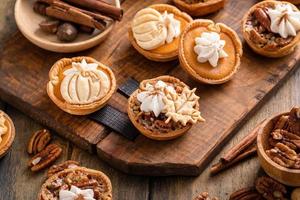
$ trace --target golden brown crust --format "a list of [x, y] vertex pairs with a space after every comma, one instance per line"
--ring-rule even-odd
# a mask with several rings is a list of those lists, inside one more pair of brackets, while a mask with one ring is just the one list
[[45, 191], [47, 190], [46, 187], [49, 183], [53, 182], [59, 179], [59, 177], [70, 172], [75, 171], [80, 171], [84, 172], [88, 174], [94, 175], [98, 177], [100, 177], [103, 182], [103, 186], [104, 184], [107, 188], [107, 190], [103, 196], [105, 196], [105, 197], [101, 199], [106, 200], [112, 200], [112, 187], [110, 179], [102, 172], [95, 170], [83, 167], [76, 167], [78, 168], [67, 169], [55, 174], [47, 179], [43, 185], [42, 186], [38, 195], [38, 200], [49, 200], [49, 198], [47, 198], [47, 195]]
[[[253, 51], [261, 55], [268, 57], [282, 57], [292, 53], [295, 49], [300, 39], [300, 32], [299, 30], [297, 34], [289, 44], [283, 47], [279, 48], [275, 50], [267, 50], [263, 48], [258, 47], [250, 38], [249, 32], [247, 31], [246, 30], [246, 24], [248, 17], [256, 8], [266, 6], [278, 4], [282, 3], [283, 2], [271, 0], [266, 0], [268, 1], [263, 1], [252, 6], [249, 10], [244, 16], [242, 20], [242, 33], [244, 38]], [[298, 8], [291, 4], [294, 8], [298, 10]], [[289, 2], [285, 2], [283, 3], [288, 3]]]
[[183, 0], [173, 0], [174, 4], [181, 10], [191, 15], [192, 16], [198, 17], [207, 15], [211, 13], [213, 13], [223, 8], [226, 2], [226, 0], [209, 0], [205, 2], [196, 3], [192, 4], [187, 3]]
[[[182, 68], [194, 78], [199, 81], [204, 83], [211, 84], [220, 84], [225, 82], [231, 79], [234, 74], [238, 71], [240, 64], [240, 59], [242, 55], [243, 51], [242, 50], [242, 45], [240, 40], [238, 36], [235, 31], [234, 31], [229, 27], [224, 24], [220, 23], [216, 23], [216, 24], [212, 21], [211, 20], [199, 19], [200, 20], [195, 20], [191, 23], [189, 25], [182, 34], [180, 39], [179, 48], [179, 57], [180, 63]], [[219, 79], [209, 79], [206, 77], [204, 77], [197, 73], [189, 63], [187, 59], [186, 60], [184, 45], [185, 40], [190, 39], [192, 38], [186, 38], [186, 34], [191, 30], [198, 27], [208, 27], [208, 29], [214, 29], [218, 30], [227, 34], [233, 42], [235, 49], [236, 54], [235, 57], [235, 63], [232, 70], [229, 75], [226, 76]], [[200, 67], [201, 63], [199, 63]]]
[[[140, 47], [136, 42], [134, 38], [133, 33], [131, 27], [130, 27], [128, 31], [128, 36], [130, 41], [132, 45], [137, 51], [148, 59], [154, 61], [161, 62], [165, 62], [177, 59], [178, 55], [178, 49], [175, 50], [169, 53], [165, 54], [158, 53], [145, 50]], [[175, 7], [170, 5], [164, 4], [156, 4], [154, 5], [148, 6], [160, 12], [167, 11], [174, 14], [175, 16], [179, 16], [186, 20], [187, 24], [188, 23], [194, 20], [187, 14], [181, 11]]]
[[0, 110], [0, 114], [3, 113], [3, 115], [6, 121], [5, 125], [6, 125], [8, 129], [7, 132], [3, 137], [2, 135], [2, 141], [0, 143], [0, 159], [8, 153], [8, 151], [12, 145], [15, 137], [15, 128], [13, 122], [9, 116], [7, 114]]
[[[136, 128], [145, 136], [152, 139], [157, 140], [169, 140], [174, 139], [182, 135], [189, 130], [192, 126], [192, 124], [188, 124], [182, 128], [172, 131], [165, 133], [156, 132], [151, 130], [147, 129], [137, 121], [137, 119], [136, 115], [133, 111], [132, 108], [134, 104], [134, 99], [139, 91], [140, 90], [136, 90], [130, 97], [128, 101], [128, 105], [127, 109], [129, 118]], [[184, 86], [185, 87], [189, 87], [184, 83], [176, 78], [171, 76], [165, 75], [166, 76], [161, 76], [156, 78], [145, 80], [140, 83], [140, 87], [143, 87], [147, 82], [151, 81], [161, 80], [168, 83], [177, 83]], [[196, 108], [199, 109], [199, 103], [197, 103]]]
[[[47, 91], [48, 95], [55, 104], [61, 109], [68, 113], [75, 115], [86, 115], [94, 112], [102, 108], [108, 101], [115, 91], [116, 89], [116, 79], [111, 69], [103, 64], [94, 59], [90, 57], [84, 57], [86, 56], [82, 57], [65, 58], [58, 60], [52, 67], [49, 72], [49, 79], [50, 79], [47, 85]], [[56, 96], [54, 91], [55, 89], [55, 85], [56, 83], [61, 81], [58, 77], [59, 74], [66, 66], [71, 65], [72, 62], [80, 62], [83, 60], [81, 59], [85, 59], [88, 63], [97, 63], [105, 73], [109, 76], [111, 83], [110, 89], [106, 95], [106, 96], [99, 100], [92, 103], [81, 105], [74, 104], [70, 104], [61, 99]]]

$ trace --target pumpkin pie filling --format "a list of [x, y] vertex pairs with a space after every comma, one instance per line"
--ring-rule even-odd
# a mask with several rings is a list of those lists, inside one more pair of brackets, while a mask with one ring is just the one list
[[225, 32], [221, 32], [219, 37], [227, 43], [224, 47], [224, 51], [228, 53], [228, 57], [219, 59], [217, 67], [212, 67], [209, 62], [202, 63], [199, 66], [199, 62], [197, 60], [197, 55], [194, 51], [195, 41], [191, 38], [195, 38], [199, 36], [204, 32], [210, 32], [210, 30], [206, 27], [194, 27], [196, 28], [190, 30], [185, 36], [186, 38], [184, 44], [183, 42], [183, 47], [185, 52], [185, 56], [187, 61], [192, 69], [198, 74], [202, 77], [208, 79], [221, 79], [231, 74], [235, 67], [236, 59], [236, 50], [232, 40]]

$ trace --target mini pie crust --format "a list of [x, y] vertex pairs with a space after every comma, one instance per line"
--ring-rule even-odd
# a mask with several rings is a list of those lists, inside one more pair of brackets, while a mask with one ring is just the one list
[[49, 193], [49, 190], [47, 189], [47, 185], [59, 179], [59, 177], [66, 175], [71, 172], [82, 172], [89, 175], [92, 175], [99, 178], [103, 182], [104, 188], [105, 186], [107, 190], [103, 195], [104, 198], [101, 198], [101, 200], [112, 200], [112, 187], [110, 179], [102, 172], [96, 170], [90, 169], [83, 167], [78, 167], [74, 168], [66, 169], [55, 174], [48, 178], [42, 186], [38, 195], [38, 200], [51, 200], [51, 199], [47, 197]]
[[[193, 125], [189, 123], [185, 126], [179, 129], [165, 133], [161, 133], [156, 131], [152, 131], [148, 129], [146, 129], [143, 125], [138, 122], [136, 114], [133, 112], [132, 108], [134, 105], [135, 99], [139, 91], [139, 89], [136, 90], [136, 91], [132, 93], [128, 100], [128, 105], [127, 109], [129, 118], [135, 127], [145, 136], [151, 139], [156, 140], [169, 140], [174, 139], [182, 135], [189, 130], [192, 126]], [[167, 83], [178, 83], [178, 84], [189, 88], [187, 85], [178, 79], [174, 77], [165, 75], [166, 76], [161, 76], [156, 78], [145, 80], [140, 83], [140, 88], [141, 86], [145, 86], [147, 82], [155, 82], [159, 80], [163, 81]], [[198, 102], [196, 105], [196, 109], [198, 109], [198, 111], [200, 107]]]
[[[167, 44], [165, 44], [162, 46], [152, 50], [145, 50], [140, 47], [136, 42], [134, 38], [132, 30], [130, 25], [128, 32], [129, 39], [132, 45], [137, 51], [148, 59], [151, 60], [160, 62], [164, 62], [173, 60], [177, 59], [178, 53], [178, 47], [179, 39], [180, 37], [175, 38], [171, 43]], [[170, 5], [164, 4], [155, 4], [148, 7], [155, 9], [161, 13], [165, 11], [169, 13], [173, 13], [175, 18], [181, 22], [181, 34], [185, 28], [193, 19], [187, 14], [181, 11], [175, 7]]]
[[[259, 47], [250, 39], [250, 35], [246, 30], [246, 24], [248, 17], [256, 8], [271, 5], [280, 4], [284, 2], [268, 0], [267, 1], [263, 1], [256, 4], [250, 8], [248, 12], [244, 15], [242, 22], [242, 33], [244, 38], [253, 51], [261, 55], [268, 57], [282, 57], [292, 53], [295, 49], [300, 39], [300, 32], [299, 30], [297, 34], [289, 44], [281, 48], [277, 49], [274, 51], [269, 51], [265, 49]], [[292, 7], [296, 8], [298, 10], [297, 6], [292, 5]], [[284, 3], [288, 3], [289, 2], [285, 2]]]
[[[198, 19], [200, 20], [194, 20], [185, 30], [181, 36], [180, 40], [179, 49], [179, 57], [180, 63], [182, 68], [194, 78], [199, 81], [203, 83], [212, 84], [219, 84], [223, 83], [227, 81], [238, 71], [240, 63], [240, 59], [242, 55], [242, 45], [240, 40], [236, 32], [224, 24], [220, 23], [215, 23], [210, 20]], [[225, 40], [226, 42], [224, 49], [228, 56], [228, 57], [219, 59], [217, 67], [213, 67], [208, 63], [210, 62], [200, 63], [197, 60], [197, 55], [194, 51], [195, 42], [195, 38], [200, 36], [202, 32], [207, 32], [205, 31], [210, 31], [219, 32], [222, 40]]]
[[183, 0], [173, 0], [174, 4], [181, 10], [191, 15], [192, 16], [198, 17], [207, 15], [211, 13], [213, 13], [223, 8], [226, 2], [226, 0], [209, 0], [205, 2], [202, 2], [190, 4], [186, 2]]
[[[74, 57], [72, 58], [65, 58], [61, 59], [54, 64], [50, 70], [49, 75], [49, 81], [47, 85], [47, 91], [48, 95], [53, 102], [61, 109], [68, 113], [75, 115], [86, 115], [94, 112], [102, 108], [108, 101], [116, 89], [116, 80], [114, 75], [111, 69], [103, 64], [94, 59], [90, 57]], [[107, 94], [102, 98], [98, 100], [91, 103], [85, 104], [71, 104], [65, 101], [62, 97], [60, 91], [60, 87], [62, 80], [64, 77], [63, 72], [71, 67], [72, 62], [81, 62], [84, 58], [87, 63], [97, 63], [99, 68], [108, 75], [111, 83], [110, 88]]]
[[11, 119], [7, 114], [0, 110], [0, 114], [3, 114], [3, 116], [5, 120], [5, 124], [8, 130], [7, 131], [3, 136], [2, 134], [2, 141], [0, 143], [0, 158], [1, 158], [6, 155], [6, 154], [12, 145], [13, 142], [15, 137], [15, 128], [13, 123]]

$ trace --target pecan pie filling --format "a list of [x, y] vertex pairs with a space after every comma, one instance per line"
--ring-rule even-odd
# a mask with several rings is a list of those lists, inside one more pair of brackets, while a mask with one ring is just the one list
[[289, 36], [285, 38], [281, 37], [281, 35], [277, 33], [272, 32], [271, 29], [271, 20], [269, 15], [268, 14], [268, 9], [274, 9], [274, 5], [264, 5], [266, 6], [257, 7], [248, 17], [246, 23], [246, 29], [249, 33], [250, 40], [256, 44], [257, 46], [266, 50], [275, 50], [283, 47], [289, 44], [294, 38], [294, 36]]
[[[169, 118], [164, 114], [166, 113], [160, 113], [157, 118], [154, 113], [155, 112], [143, 112], [141, 109], [141, 102], [139, 102], [139, 101], [135, 95], [134, 100], [134, 105], [131, 110], [135, 113], [137, 121], [147, 129], [153, 131], [153, 132], [166, 133], [180, 129], [184, 127], [179, 121], [177, 122], [170, 120], [167, 124], [166, 121]], [[167, 85], [172, 87], [175, 88], [175, 91], [180, 94], [183, 90], [183, 86], [176, 83], [166, 83]], [[156, 81], [151, 83], [154, 84], [158, 82]]]
[[47, 184], [44, 191], [48, 198], [52, 200], [59, 200], [60, 198], [60, 193], [62, 190], [66, 191], [70, 191], [74, 186], [78, 188], [77, 189], [82, 191], [85, 190], [91, 189], [93, 192], [93, 199], [99, 200], [103, 198], [102, 194], [106, 193], [110, 190], [109, 189], [107, 185], [103, 180], [102, 177], [92, 174], [86, 172], [81, 170], [70, 170], [69, 172], [63, 173], [60, 174], [57, 179]]

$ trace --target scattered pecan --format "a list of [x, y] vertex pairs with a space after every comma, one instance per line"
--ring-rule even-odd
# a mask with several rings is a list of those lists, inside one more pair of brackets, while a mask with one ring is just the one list
[[251, 187], [252, 188], [244, 188], [237, 191], [231, 194], [229, 200], [263, 200], [263, 198], [260, 194], [260, 193], [257, 192], [255, 188]]
[[288, 127], [289, 131], [300, 136], [300, 108], [293, 108], [290, 112], [288, 123]]
[[29, 161], [28, 165], [31, 169], [33, 171], [38, 171], [47, 167], [52, 163], [61, 155], [62, 151], [61, 147], [55, 144], [49, 144], [44, 150], [37, 154]]
[[283, 200], [287, 199], [285, 197], [287, 193], [287, 190], [285, 186], [271, 178], [264, 176], [266, 177], [261, 177], [256, 180], [255, 186], [257, 191], [267, 200]]
[[219, 199], [215, 197], [211, 198], [207, 192], [203, 192], [200, 194], [195, 198], [193, 199], [196, 200], [217, 200]]
[[51, 135], [49, 131], [45, 129], [43, 129], [35, 132], [30, 139], [28, 144], [27, 151], [30, 154], [35, 154], [40, 152], [47, 146], [51, 139]]
[[57, 173], [64, 170], [65, 169], [74, 168], [80, 166], [79, 162], [71, 160], [67, 160], [69, 161], [66, 161], [60, 164], [51, 166], [47, 173], [47, 176], [48, 178]]
[[261, 25], [266, 29], [271, 32], [270, 26], [271, 24], [271, 22], [267, 14], [263, 8], [256, 8], [253, 13], [254, 16]]

